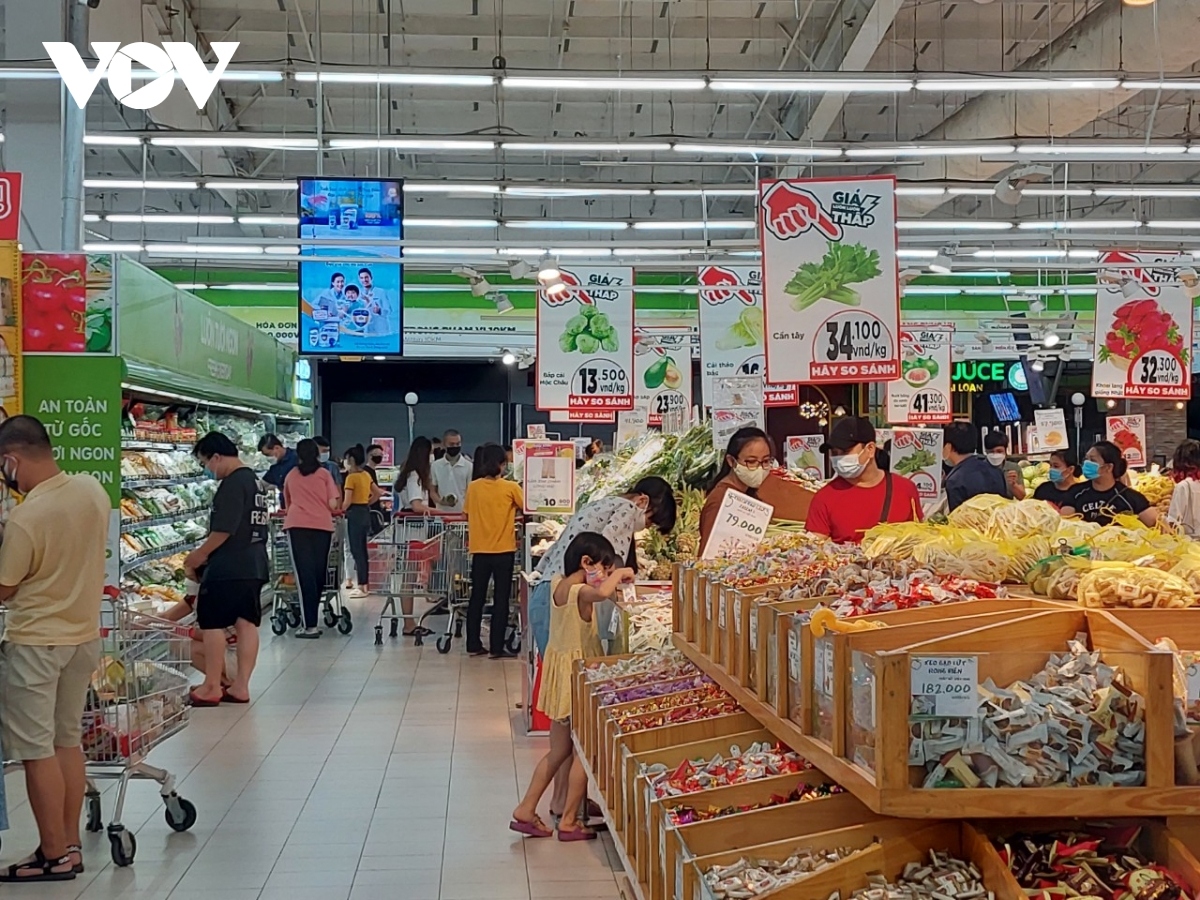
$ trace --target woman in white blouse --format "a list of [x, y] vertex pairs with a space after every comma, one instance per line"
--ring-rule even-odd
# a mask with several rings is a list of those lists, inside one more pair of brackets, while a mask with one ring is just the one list
[[1200, 538], [1200, 442], [1189, 439], [1182, 442], [1175, 451], [1172, 462], [1171, 474], [1176, 483], [1171, 499], [1167, 517], [1169, 522], [1177, 527], [1183, 533], [1194, 538]]
[[418, 437], [413, 440], [404, 463], [400, 469], [395, 482], [397, 494], [394, 504], [394, 510], [426, 515], [443, 514], [436, 507], [440, 500], [432, 477], [431, 466], [432, 443], [427, 437]]

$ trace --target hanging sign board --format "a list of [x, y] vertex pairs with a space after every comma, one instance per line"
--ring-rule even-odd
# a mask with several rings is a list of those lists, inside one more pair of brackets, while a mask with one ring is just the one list
[[1064, 411], [1061, 408], [1034, 410], [1034, 423], [1035, 437], [1038, 449], [1032, 452], [1047, 452], [1068, 449], [1069, 443]]
[[22, 174], [13, 172], [0, 172], [0, 241], [19, 241], [21, 190]]
[[617, 426], [614, 444], [614, 450], [619, 450], [627, 444], [646, 433], [648, 429], [649, 410], [642, 406], [637, 406], [632, 410], [617, 412]]
[[[527, 441], [523, 442], [522, 490], [525, 496], [525, 514], [537, 514], [570, 515], [574, 513], [575, 495], [575, 470], [576, 448], [572, 442], [548, 441]], [[517, 454], [514, 442], [514, 459]]]
[[747, 408], [737, 408], [733, 409], [714, 409], [712, 413], [713, 425], [713, 447], [723, 454], [727, 447], [729, 440], [735, 432], [744, 427], [756, 427], [765, 430], [765, 423], [763, 411]]
[[1129, 467], [1140, 468], [1147, 466], [1146, 448], [1146, 423], [1144, 415], [1127, 415], [1123, 416], [1110, 416], [1106, 418], [1106, 438], [1120, 448]]
[[717, 517], [701, 555], [702, 560], [739, 556], [753, 551], [763, 540], [773, 511], [773, 507], [738, 491], [727, 490], [718, 509]]
[[1092, 395], [1099, 398], [1190, 399], [1193, 329], [1193, 301], [1200, 292], [1200, 280], [1188, 257], [1176, 252], [1141, 252], [1107, 251], [1101, 255], [1096, 304], [1095, 336], [1096, 360], [1093, 369]]
[[634, 358], [634, 389], [636, 405], [647, 407], [649, 415], [648, 424], [652, 427], [662, 427], [664, 417], [678, 419], [681, 413], [690, 410], [692, 402], [691, 351], [689, 335], [660, 336], [648, 334], [639, 330], [635, 335]]
[[928, 509], [938, 500], [942, 487], [942, 461], [943, 433], [941, 429], [923, 429], [895, 428], [892, 432], [892, 445], [890, 455], [890, 472], [908, 478], [916, 485], [924, 509]]
[[597, 409], [589, 410], [563, 411], [550, 411], [549, 416], [551, 422], [563, 424], [570, 423], [615, 423], [615, 413]]
[[815, 479], [825, 479], [825, 466], [824, 457], [820, 449], [826, 438], [820, 434], [813, 435], [790, 436], [786, 437], [785, 454], [787, 468], [801, 471]]
[[[713, 391], [717, 379], [740, 375], [765, 375], [764, 328], [760, 266], [701, 266], [698, 271], [698, 297], [701, 355], [703, 405], [714, 407]], [[797, 384], [766, 384], [764, 406], [794, 407], [798, 404], [799, 388]]]
[[546, 439], [546, 428], [545, 424], [528, 424], [526, 428], [527, 432], [526, 438], [536, 440], [542, 440]]
[[537, 362], [536, 405], [539, 410], [599, 410], [608, 412], [634, 408], [633, 382], [634, 312], [633, 269], [629, 267], [560, 267], [561, 276], [568, 289], [553, 295], [539, 289], [537, 303]]
[[899, 292], [896, 252], [895, 177], [868, 176], [859, 178], [774, 180], [760, 182], [760, 233], [762, 244], [766, 375], [774, 382], [827, 383], [889, 381], [900, 377], [899, 330]]
[[951, 386], [951, 346], [953, 331], [945, 329], [929, 329], [905, 328], [900, 331], [901, 369], [900, 379], [887, 382], [887, 413], [889, 422], [900, 424], [913, 424], [948, 423], [952, 421]]

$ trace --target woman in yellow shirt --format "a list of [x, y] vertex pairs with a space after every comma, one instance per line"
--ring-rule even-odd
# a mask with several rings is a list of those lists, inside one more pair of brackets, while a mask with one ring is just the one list
[[490, 623], [490, 659], [512, 658], [517, 655], [505, 649], [505, 641], [508, 624], [516, 547], [515, 520], [523, 511], [523, 496], [520, 487], [502, 477], [508, 457], [503, 447], [489, 443], [480, 448], [475, 462], [481, 475], [467, 486], [463, 510], [468, 518], [468, 537], [471, 556], [471, 589], [466, 626], [468, 655], [477, 656], [489, 654], [481, 642], [481, 626], [489, 579], [493, 584], [493, 599]]
[[359, 598], [369, 596], [368, 540], [371, 522], [370, 505], [382, 497], [382, 492], [365, 469], [365, 452], [361, 444], [348, 449], [345, 458], [347, 473], [343, 486], [344, 492], [342, 506], [347, 522], [347, 538], [356, 570], [357, 584], [348, 596]]

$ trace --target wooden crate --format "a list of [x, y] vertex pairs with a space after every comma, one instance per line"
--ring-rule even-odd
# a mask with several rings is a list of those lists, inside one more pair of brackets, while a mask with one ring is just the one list
[[664, 817], [658, 834], [661, 865], [651, 868], [650, 897], [683, 898], [688, 859], [735, 848], [873, 821], [879, 818], [849, 793], [822, 799], [765, 808], [681, 826], [669, 826]]
[[627, 788], [629, 792], [625, 805], [626, 813], [624, 827], [626, 849], [630, 856], [636, 858], [639, 881], [646, 882], [648, 875], [645, 865], [648, 836], [652, 833], [650, 827], [650, 805], [660, 801], [653, 794], [642, 767], [662, 763], [671, 771], [687, 760], [709, 759], [718, 754], [728, 757], [734, 744], [743, 750], [757, 742], [775, 742], [771, 732], [761, 729], [629, 755], [625, 759]]
[[[736, 588], [728, 590], [730, 623], [726, 631], [726, 669], [735, 680], [744, 687], [753, 687], [757, 680], [750, 648], [752, 609], [753, 602], [758, 599], [776, 599], [786, 585], [777, 583], [745, 588]], [[752, 630], [757, 643], [757, 621]]]
[[595, 698], [594, 683], [587, 680], [586, 668], [604, 663], [610, 663], [630, 658], [629, 653], [577, 661], [573, 670], [572, 685], [572, 727], [578, 745], [585, 758], [594, 769], [597, 764], [596, 736], [597, 718], [595, 707]]
[[673, 611], [673, 627], [676, 633], [683, 635], [689, 641], [695, 641], [698, 572], [694, 562], [678, 563], [678, 583]]

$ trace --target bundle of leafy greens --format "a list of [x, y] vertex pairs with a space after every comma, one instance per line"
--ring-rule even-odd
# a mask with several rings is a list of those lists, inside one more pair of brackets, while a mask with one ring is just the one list
[[797, 311], [804, 310], [823, 298], [850, 306], [858, 306], [862, 302], [859, 293], [847, 285], [867, 281], [881, 274], [879, 253], [858, 243], [848, 244], [829, 242], [827, 252], [819, 263], [813, 262], [805, 263], [797, 270], [784, 289], [786, 293], [793, 295], [792, 307]]

